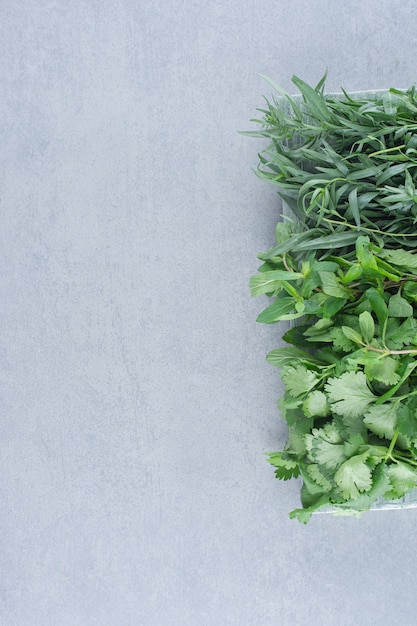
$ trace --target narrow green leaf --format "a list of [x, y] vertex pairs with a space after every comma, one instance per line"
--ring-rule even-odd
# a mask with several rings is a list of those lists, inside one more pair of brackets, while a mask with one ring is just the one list
[[379, 323], [382, 328], [388, 317], [388, 308], [382, 296], [378, 291], [378, 290], [373, 287], [366, 290], [366, 295], [371, 304], [372, 308], [376, 315]]
[[347, 326], [342, 326], [342, 331], [346, 338], [353, 342], [358, 344], [363, 345], [363, 340], [361, 334], [352, 328]]
[[293, 364], [296, 362], [309, 364], [315, 366], [320, 363], [320, 361], [308, 353], [296, 347], [288, 347], [284, 348], [277, 348], [268, 353], [266, 359], [268, 363], [279, 368]]
[[275, 271], [263, 272], [250, 278], [250, 288], [252, 296], [258, 296], [262, 294], [271, 293], [280, 288], [281, 288], [282, 281], [295, 281], [304, 277], [301, 273], [294, 272], [290, 272], [283, 270], [273, 270]]
[[316, 116], [318, 120], [331, 121], [331, 115], [325, 101], [325, 99], [322, 94], [314, 89], [302, 80], [296, 76], [292, 76], [292, 81], [298, 88], [303, 96], [304, 100], [308, 104], [310, 112]]
[[367, 311], [363, 311], [359, 316], [359, 324], [362, 336], [365, 342], [369, 343], [372, 339], [374, 335], [375, 331], [375, 326], [374, 321], [372, 315]]
[[337, 298], [349, 298], [349, 292], [333, 272], [326, 272], [318, 271], [319, 275], [321, 279], [323, 292], [330, 296]]
[[361, 226], [361, 221], [359, 208], [358, 201], [358, 190], [356, 186], [349, 194], [349, 209], [352, 216], [354, 220], [358, 230], [360, 230]]
[[357, 232], [343, 232], [321, 237], [317, 237], [311, 240], [299, 242], [293, 248], [294, 251], [310, 250], [325, 249], [334, 249], [341, 248], [345, 246], [349, 246], [355, 243], [357, 238]]
[[260, 323], [271, 324], [283, 320], [286, 315], [294, 311], [295, 307], [295, 303], [294, 298], [290, 297], [283, 297], [277, 299], [274, 304], [270, 305], [263, 311], [258, 316], [256, 321]]

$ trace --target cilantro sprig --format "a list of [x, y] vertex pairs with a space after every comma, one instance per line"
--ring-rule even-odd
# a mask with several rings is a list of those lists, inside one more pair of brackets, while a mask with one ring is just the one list
[[271, 145], [260, 158], [260, 174], [286, 191], [281, 194], [297, 218], [277, 223], [275, 245], [259, 257], [262, 262], [258, 274], [249, 280], [252, 296], [269, 296], [270, 302], [256, 320], [267, 324], [298, 320], [283, 336], [289, 346], [273, 350], [266, 356], [269, 363], [279, 368], [285, 390], [278, 406], [288, 425], [288, 440], [283, 450], [267, 454], [278, 479], [302, 478], [301, 507], [289, 514], [305, 524], [320, 507], [330, 506], [336, 514], [360, 515], [380, 498], [398, 499], [417, 486], [417, 262], [415, 226], [417, 217], [417, 96], [414, 87], [405, 92], [391, 90], [372, 99], [332, 98], [324, 96], [324, 78], [315, 89], [294, 77], [302, 95], [302, 104], [280, 89], [281, 99], [267, 102], [261, 131], [251, 134], [271, 138]]

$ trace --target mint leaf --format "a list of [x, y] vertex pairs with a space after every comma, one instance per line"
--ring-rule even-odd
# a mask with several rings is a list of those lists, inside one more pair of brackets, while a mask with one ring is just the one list
[[359, 316], [359, 324], [361, 333], [363, 338], [365, 342], [370, 343], [374, 335], [375, 331], [375, 324], [372, 315], [367, 311], [363, 311]]
[[328, 295], [337, 298], [349, 298], [349, 292], [333, 272], [328, 272], [318, 271], [321, 280], [323, 292]]
[[320, 363], [316, 358], [301, 349], [294, 347], [290, 347], [286, 348], [277, 348], [268, 353], [266, 358], [267, 362], [276, 367], [282, 367], [296, 363], [301, 363], [315, 366]]
[[252, 296], [258, 296], [260, 295], [274, 292], [282, 287], [282, 281], [294, 281], [304, 277], [301, 273], [291, 272], [283, 270], [276, 270], [270, 271], [263, 272], [250, 278], [250, 288]]
[[322, 311], [323, 317], [327, 318], [331, 318], [335, 316], [346, 304], [347, 300], [342, 298], [329, 296], [324, 302]]
[[388, 439], [392, 439], [397, 425], [397, 410], [396, 403], [392, 402], [387, 402], [387, 403], [370, 407], [363, 420], [369, 430], [379, 436]]
[[362, 416], [368, 405], [376, 400], [376, 396], [371, 392], [367, 385], [367, 380], [364, 372], [347, 372], [336, 378], [330, 378], [325, 386], [325, 390], [328, 395], [332, 410], [339, 415], [353, 418]]
[[257, 318], [257, 322], [267, 324], [271, 324], [281, 320], [288, 319], [288, 315], [291, 314], [294, 318], [300, 316], [300, 314], [295, 314], [291, 313], [295, 310], [295, 299], [292, 297], [284, 297], [286, 296], [277, 298], [275, 302], [259, 314]]
[[363, 345], [363, 340], [361, 334], [352, 328], [347, 326], [342, 326], [342, 331], [346, 338], [353, 342], [358, 344]]
[[365, 453], [353, 457], [346, 461], [340, 466], [335, 475], [335, 481], [345, 499], [352, 499], [357, 498], [360, 492], [369, 491], [372, 486], [372, 472], [365, 462], [369, 453]]
[[388, 308], [383, 297], [376, 288], [373, 287], [368, 289], [365, 293], [368, 299], [371, 304], [372, 308], [376, 315], [381, 329], [388, 317]]

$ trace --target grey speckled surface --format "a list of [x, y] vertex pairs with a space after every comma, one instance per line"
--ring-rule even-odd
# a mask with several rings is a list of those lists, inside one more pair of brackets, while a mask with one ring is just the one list
[[247, 280], [257, 267], [256, 253], [270, 244], [277, 213], [276, 192], [251, 174], [259, 144], [235, 132], [247, 127], [268, 88], [257, 74], [265, 73], [287, 88], [293, 72], [312, 82], [329, 66], [328, 90], [407, 86], [416, 80], [416, 4], [411, 1], [224, 1], [200, 2], [16, 0], [0, 1], [1, 145], [0, 157], [1, 313], [1, 404], [0, 623], [5, 626], [264, 626], [365, 626], [377, 623], [415, 625], [416, 510], [379, 512], [359, 520], [318, 516], [306, 528], [287, 519], [287, 512], [298, 504], [298, 485], [276, 482], [261, 453], [281, 445], [286, 435], [275, 406], [281, 385], [263, 355], [278, 343], [278, 330], [254, 324], [262, 303], [249, 298]]

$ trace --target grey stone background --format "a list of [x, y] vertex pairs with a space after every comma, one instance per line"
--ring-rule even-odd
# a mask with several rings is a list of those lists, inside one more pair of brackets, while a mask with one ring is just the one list
[[286, 432], [275, 405], [281, 389], [277, 372], [265, 363], [265, 353], [279, 344], [280, 329], [257, 325], [254, 320], [264, 304], [249, 297], [248, 280], [258, 266], [256, 254], [272, 243], [278, 212], [277, 191], [252, 175], [261, 143], [239, 135], [271, 90], [258, 74], [266, 74], [288, 89], [292, 73], [314, 83], [329, 68], [328, 90], [409, 87], [416, 79], [416, 3], [411, 1], [242, 0], [158, 2], [154, 0], [1, 0], [0, 5], [1, 138], [0, 165], [1, 302], [1, 404], [0, 623], [5, 626], [332, 626], [415, 624], [416, 511], [373, 512], [361, 520], [316, 516], [307, 527], [288, 519], [287, 512], [298, 505], [298, 483], [278, 483], [261, 453], [282, 446]]

